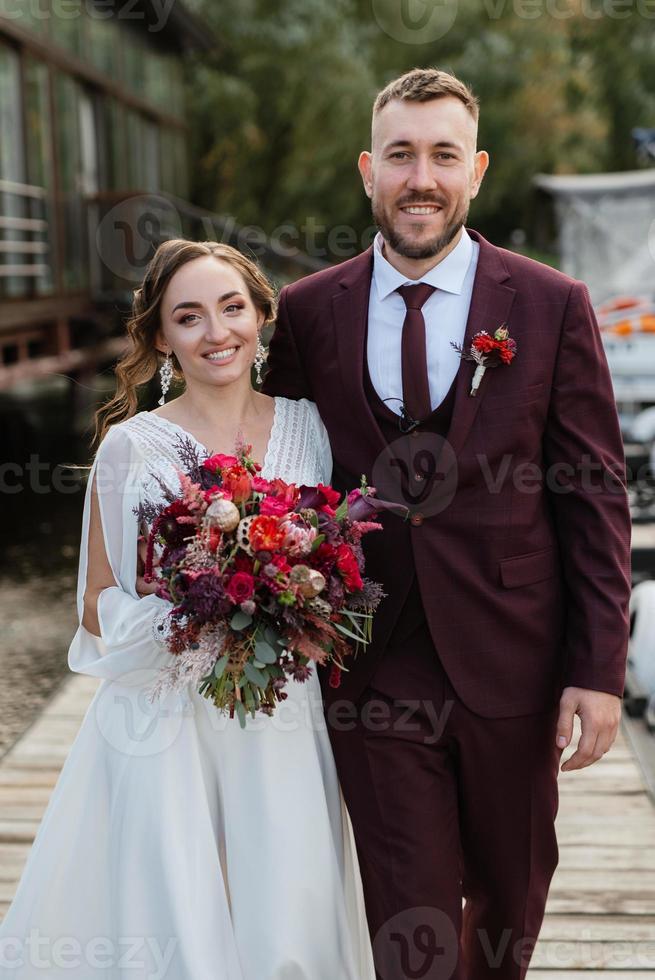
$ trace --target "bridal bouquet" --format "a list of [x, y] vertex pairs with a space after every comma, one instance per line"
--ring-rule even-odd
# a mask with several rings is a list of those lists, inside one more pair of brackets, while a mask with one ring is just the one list
[[[261, 466], [250, 457], [251, 446], [239, 445], [234, 456], [219, 454], [202, 459], [192, 441], [180, 435], [178, 449], [181, 466], [178, 470], [181, 492], [177, 497], [159, 481], [165, 498], [162, 504], [143, 503], [136, 511], [139, 520], [150, 524], [144, 578], [157, 583], [157, 594], [175, 604], [158, 628], [176, 661], [164, 668], [151, 694], [151, 701], [168, 690], [178, 690], [191, 680], [199, 685], [199, 691], [220, 709], [238, 717], [241, 725], [258, 711], [271, 715], [277, 702], [287, 698], [284, 688], [289, 678], [304, 682], [311, 674], [311, 664], [332, 663], [329, 683], [337, 688], [348, 655], [370, 642], [372, 615], [384, 594], [380, 585], [364, 578], [363, 535], [383, 527], [374, 520], [379, 510], [390, 505], [377, 500], [365, 481], [343, 499], [331, 486], [306, 487], [260, 477]], [[155, 552], [159, 551], [159, 564], [155, 571]]]

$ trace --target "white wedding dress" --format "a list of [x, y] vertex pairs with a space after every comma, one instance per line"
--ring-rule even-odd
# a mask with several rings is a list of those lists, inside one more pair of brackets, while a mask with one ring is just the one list
[[[175, 440], [185, 431], [157, 414], [142, 412], [112, 428], [101, 445], [90, 473], [85, 499], [77, 597], [80, 624], [67, 656], [71, 670], [103, 679], [89, 707], [48, 804], [13, 901], [0, 928], [0, 977], [4, 980], [96, 980], [375, 980], [351, 824], [341, 795], [323, 714], [320, 687], [315, 670], [307, 683], [288, 682], [289, 699], [279, 705], [275, 717], [248, 718], [246, 730], [222, 714], [191, 686], [151, 704], [145, 695], [161, 667], [174, 659], [156, 637], [155, 624], [171, 604], [155, 595], [139, 598], [135, 589], [138, 528], [133, 507], [162, 493], [155, 476], [177, 491]], [[332, 462], [328, 439], [314, 402], [276, 398], [274, 422], [261, 476], [312, 485], [330, 480]], [[81, 626], [92, 481], [96, 480], [107, 553], [117, 585], [101, 592], [98, 608], [102, 639]], [[42, 939], [37, 950], [29, 935]]]

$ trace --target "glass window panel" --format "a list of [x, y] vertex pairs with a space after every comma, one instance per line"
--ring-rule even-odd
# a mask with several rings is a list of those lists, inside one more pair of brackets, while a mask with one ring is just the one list
[[175, 175], [176, 171], [175, 150], [173, 135], [170, 130], [165, 127], [160, 127], [159, 141], [160, 149], [160, 172], [161, 190], [173, 194], [175, 193], [176, 180]]
[[138, 191], [157, 191], [160, 187], [160, 158], [159, 135], [157, 124], [135, 111], [127, 110], [127, 137], [128, 181], [130, 189]]
[[146, 91], [146, 62], [148, 53], [145, 45], [141, 38], [132, 27], [121, 22], [121, 36], [120, 41], [123, 58], [124, 81], [127, 87], [134, 93], [142, 97]]
[[121, 40], [116, 21], [116, 13], [99, 7], [87, 6], [86, 28], [88, 41], [88, 58], [96, 69], [114, 79], [120, 78], [120, 46]]
[[55, 223], [52, 196], [52, 183], [53, 165], [48, 72], [45, 64], [26, 57], [24, 69], [25, 87], [24, 99], [26, 112], [25, 129], [27, 152], [27, 183], [41, 187], [47, 192], [43, 199], [29, 199], [27, 203], [31, 218], [43, 220], [48, 224], [45, 230], [31, 233], [30, 240], [40, 246], [45, 245], [46, 250], [33, 253], [35, 260], [47, 266], [47, 271], [34, 280], [36, 294], [43, 295], [52, 292], [54, 287], [54, 260]]
[[168, 68], [169, 88], [169, 111], [174, 115], [182, 119], [185, 115], [185, 93], [183, 63], [177, 58], [170, 56]]
[[23, 29], [45, 37], [49, 32], [49, 23], [50, 17], [48, 0], [0, 0], [0, 15], [4, 16]]
[[81, 88], [71, 77], [57, 74], [56, 80], [57, 130], [57, 150], [60, 176], [64, 235], [63, 275], [64, 287], [67, 291], [76, 291], [85, 288], [88, 282], [87, 249], [87, 236], [83, 195], [84, 177], [81, 138]]
[[188, 137], [186, 133], [178, 130], [173, 132], [173, 138], [175, 149], [175, 193], [181, 198], [188, 200], [190, 195], [188, 160]]
[[[25, 183], [24, 129], [22, 116], [20, 62], [18, 54], [6, 45], [0, 44], [0, 180]], [[27, 217], [26, 200], [22, 194], [0, 189], [0, 217], [4, 219], [0, 224], [0, 244], [25, 241], [25, 232], [11, 225]], [[29, 279], [23, 276], [8, 275], [5, 269], [0, 268], [0, 290], [4, 297], [19, 297], [29, 293]], [[19, 251], [9, 251], [0, 250], [0, 267], [25, 264], [25, 255]]]
[[108, 189], [117, 190], [125, 188], [129, 185], [125, 110], [123, 106], [112, 98], [109, 102], [108, 125], [108, 160], [109, 164], [108, 173]]
[[51, 29], [51, 36], [54, 41], [81, 59], [88, 48], [85, 44], [85, 5], [82, 0], [52, 0]]

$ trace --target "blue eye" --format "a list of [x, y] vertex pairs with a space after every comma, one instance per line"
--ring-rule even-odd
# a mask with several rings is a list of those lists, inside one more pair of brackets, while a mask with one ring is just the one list
[[187, 314], [181, 318], [180, 323], [182, 324], [186, 324], [186, 323], [190, 317], [192, 317], [196, 316], [196, 314], [190, 313], [191, 314]]

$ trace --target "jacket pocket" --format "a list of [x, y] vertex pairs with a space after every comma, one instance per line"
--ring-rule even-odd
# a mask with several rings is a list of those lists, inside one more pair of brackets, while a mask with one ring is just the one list
[[554, 549], [551, 547], [540, 551], [523, 555], [507, 557], [499, 561], [500, 577], [503, 585], [508, 589], [530, 584], [553, 577], [557, 569], [557, 561]]

